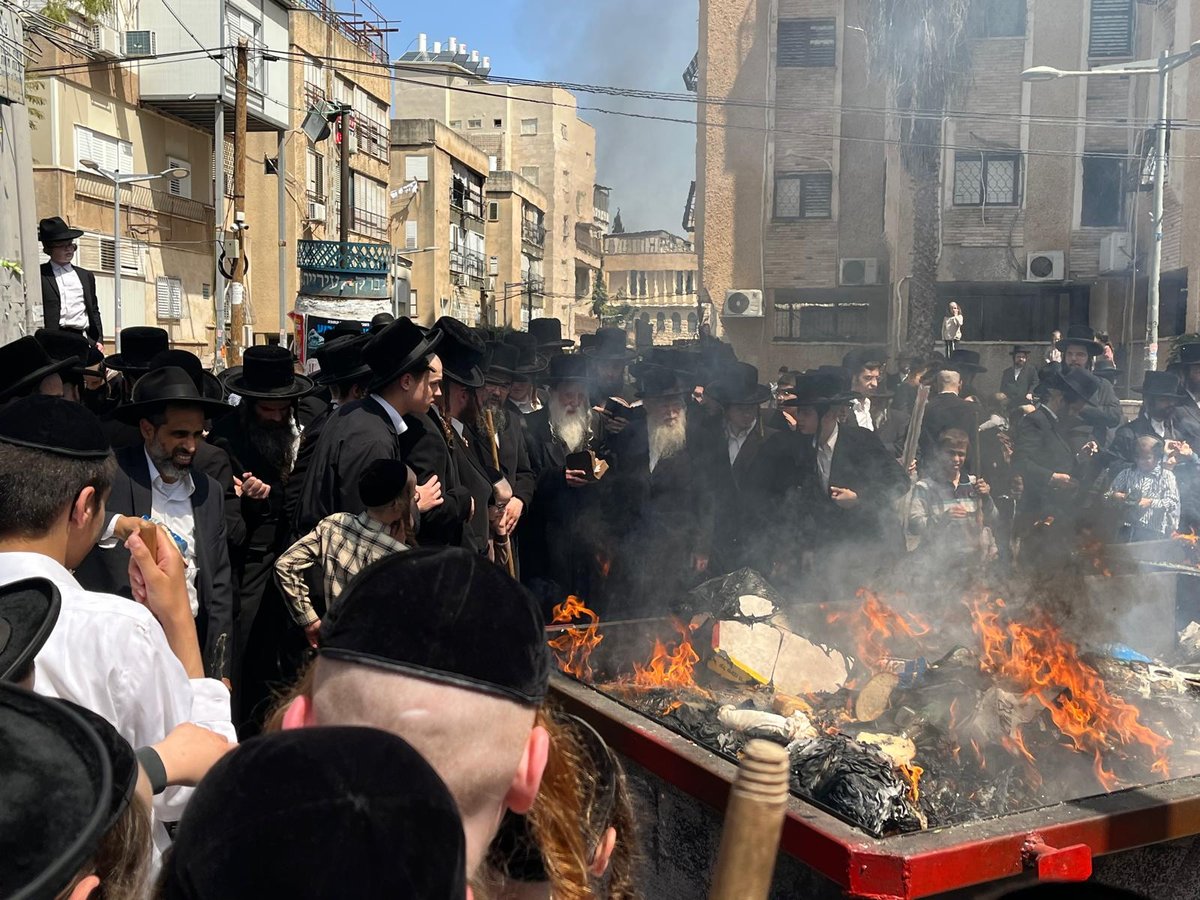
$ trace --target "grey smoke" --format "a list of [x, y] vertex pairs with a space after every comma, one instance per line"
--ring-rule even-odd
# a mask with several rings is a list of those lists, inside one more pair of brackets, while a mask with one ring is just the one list
[[[600, 3], [564, 2], [560, 0], [523, 0], [520, 17], [540, 37], [535, 50], [547, 78], [574, 82], [684, 93], [682, 74], [696, 52], [698, 5], [694, 0], [610, 0]], [[611, 212], [620, 207], [627, 232], [662, 228], [681, 235], [684, 206], [695, 171], [695, 126], [630, 118], [583, 110], [579, 114], [597, 130], [597, 181], [612, 188]], [[583, 106], [695, 120], [695, 104], [627, 99], [600, 94], [580, 94], [576, 100]]]

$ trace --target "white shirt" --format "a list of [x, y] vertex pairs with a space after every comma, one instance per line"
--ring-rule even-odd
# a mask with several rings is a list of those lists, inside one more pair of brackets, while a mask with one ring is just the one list
[[373, 393], [368, 395], [381, 406], [394, 426], [397, 436], [401, 435], [407, 431], [408, 427], [400, 413], [378, 394]]
[[726, 428], [730, 466], [734, 464], [753, 426], [752, 425], [739, 434], [735, 434]]
[[853, 409], [856, 422], [859, 426], [872, 431], [874, 430], [874, 425], [871, 413], [871, 401], [869, 397], [865, 397], [853, 401]]
[[525, 401], [513, 401], [519, 410], [526, 415], [530, 414], [542, 408], [542, 404], [536, 394], [536, 392], [530, 394], [530, 399]]
[[51, 267], [60, 297], [60, 313], [59, 326], [86, 329], [88, 324], [83, 288], [80, 277], [71, 264], [61, 266], [52, 262]]
[[[32, 577], [46, 578], [55, 584], [61, 595], [61, 611], [49, 639], [36, 657], [34, 691], [42, 695], [70, 700], [105, 718], [134, 749], [159, 742], [178, 725], [188, 721], [211, 729], [236, 742], [237, 736], [231, 721], [230, 694], [220, 681], [206, 678], [189, 679], [183, 667], [170, 648], [162, 628], [148, 609], [137, 602], [112, 595], [85, 591], [69, 571], [48, 556], [26, 552], [0, 552], [0, 585]], [[161, 821], [178, 821], [192, 790], [188, 788], [172, 787], [154, 799], [155, 845], [160, 851], [169, 844]]]
[[186, 571], [186, 584], [193, 616], [198, 615], [199, 605], [196, 584], [195, 521], [191, 498], [195, 488], [191, 472], [184, 473], [180, 479], [172, 483], [165, 482], [147, 451], [145, 455], [151, 480], [152, 520], [162, 524], [188, 544], [184, 556]]
[[830, 476], [832, 456], [836, 446], [839, 430], [839, 426], [835, 423], [831, 434], [826, 442], [816, 444], [818, 469], [823, 488], [827, 492], [830, 486]]

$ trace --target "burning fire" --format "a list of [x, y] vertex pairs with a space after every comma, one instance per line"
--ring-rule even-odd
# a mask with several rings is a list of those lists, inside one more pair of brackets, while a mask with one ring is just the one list
[[604, 636], [598, 633], [599, 617], [596, 613], [584, 605], [580, 598], [570, 594], [565, 601], [552, 609], [552, 624], [574, 624], [578, 620], [587, 620], [580, 627], [566, 629], [557, 637], [547, 642], [555, 654], [556, 663], [561, 671], [581, 681], [589, 682], [593, 679], [589, 659], [593, 651], [603, 640]]
[[919, 638], [929, 633], [929, 625], [915, 614], [898, 612], [887, 604], [874, 592], [861, 587], [855, 594], [863, 603], [854, 613], [847, 617], [840, 613], [832, 613], [827, 617], [831, 625], [844, 620], [852, 628], [859, 661], [874, 671], [878, 671], [883, 660], [889, 656], [890, 643], [895, 637]]
[[645, 688], [686, 688], [695, 687], [693, 671], [700, 658], [691, 642], [691, 632], [688, 626], [676, 621], [673, 625], [680, 635], [678, 643], [668, 645], [656, 637], [653, 653], [649, 663], [645, 665], [634, 662], [633, 686]]
[[923, 768], [914, 762], [910, 764], [900, 764], [897, 768], [909, 785], [908, 794], [909, 800], [915, 805], [919, 802], [920, 794], [919, 785], [920, 779], [924, 772]]
[[[1002, 600], [978, 600], [971, 604], [974, 630], [981, 640], [981, 668], [1014, 683], [1027, 696], [1035, 697], [1047, 710], [1058, 728], [1070, 740], [1077, 751], [1093, 755], [1095, 776], [1107, 792], [1121, 784], [1115, 774], [1104, 767], [1103, 753], [1117, 748], [1141, 745], [1154, 756], [1153, 771], [1167, 777], [1168, 765], [1165, 752], [1172, 742], [1139, 722], [1139, 710], [1109, 692], [1097, 671], [1081, 660], [1077, 649], [1043, 613], [1030, 622], [1001, 621]], [[1019, 750], [1028, 760], [1033, 758], [1018, 735]]]

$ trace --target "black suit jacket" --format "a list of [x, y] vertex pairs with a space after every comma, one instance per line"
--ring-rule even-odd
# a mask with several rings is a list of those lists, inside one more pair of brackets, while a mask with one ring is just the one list
[[1000, 391], [1007, 397], [1010, 402], [1023, 401], [1035, 388], [1038, 380], [1036, 370], [1032, 363], [1027, 362], [1018, 376], [1015, 367], [1010, 366], [1002, 372], [1000, 384]]
[[[87, 334], [93, 341], [98, 342], [104, 337], [96, 290], [95, 276], [91, 271], [72, 265], [80, 280], [83, 290], [85, 308], [88, 321]], [[60, 328], [61, 310], [61, 299], [50, 261], [41, 265], [41, 273], [44, 319], [44, 324], [47, 329], [56, 329]]]
[[[417, 540], [421, 545], [456, 546], [478, 549], [470, 531], [464, 529], [470, 520], [472, 492], [460, 475], [460, 462], [447, 444], [441, 421], [432, 408], [429, 413], [405, 415], [404, 420], [408, 427], [398, 440], [400, 456], [415, 472], [418, 484], [423, 484], [433, 475], [437, 476], [442, 487], [443, 504], [421, 514]], [[456, 443], [455, 450], [461, 452], [461, 447]]]
[[[199, 603], [197, 629], [204, 656], [206, 674], [214, 678], [229, 677], [233, 656], [233, 616], [234, 608], [230, 561], [227, 544], [224, 495], [220, 484], [203, 472], [193, 469], [192, 474], [195, 489], [191, 497], [195, 530], [196, 591]], [[139, 446], [117, 450], [118, 470], [107, 506], [107, 515], [145, 516], [152, 513], [152, 488], [144, 448]], [[131, 596], [128, 577], [129, 553], [119, 544], [110, 550], [94, 549], [75, 572], [80, 583], [89, 590]]]
[[1061, 418], [1056, 418], [1042, 406], [1020, 420], [1015, 430], [1013, 461], [1013, 472], [1022, 476], [1024, 484], [1024, 493], [1018, 516], [1024, 526], [1054, 514], [1066, 497], [1074, 496], [1067, 489], [1050, 487], [1052, 475], [1056, 473], [1074, 474], [1077, 466], [1076, 455], [1067, 428]]

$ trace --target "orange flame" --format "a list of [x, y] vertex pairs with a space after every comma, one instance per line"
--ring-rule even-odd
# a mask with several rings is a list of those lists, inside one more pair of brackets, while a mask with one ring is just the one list
[[1200, 542], [1200, 536], [1193, 532], [1184, 533], [1176, 532], [1172, 534], [1172, 539], [1195, 546]]
[[590, 655], [603, 640], [604, 636], [598, 633], [599, 616], [585, 605], [577, 596], [569, 595], [565, 601], [552, 608], [552, 624], [570, 624], [581, 618], [588, 621], [585, 627], [567, 629], [547, 643], [554, 652], [557, 665], [562, 672], [582, 681], [592, 681], [592, 669], [589, 662]]
[[1095, 755], [1094, 771], [1102, 787], [1109, 792], [1120, 783], [1114, 774], [1103, 767], [1102, 753], [1116, 747], [1144, 747], [1154, 756], [1153, 771], [1166, 776], [1169, 767], [1164, 753], [1172, 742], [1139, 722], [1139, 710], [1109, 692], [1097, 670], [1082, 661], [1077, 649], [1043, 613], [1038, 613], [1032, 622], [1001, 621], [998, 609], [1002, 602], [989, 603], [985, 598], [972, 603], [973, 628], [982, 641], [981, 668], [1016, 684], [1028, 696], [1036, 697], [1049, 713], [1056, 726], [1078, 751]]
[[908, 764], [899, 764], [898, 769], [908, 784], [908, 798], [914, 805], [918, 803], [920, 795], [919, 783], [925, 769], [914, 763]]
[[860, 588], [855, 594], [863, 603], [848, 617], [841, 613], [835, 612], [828, 615], [827, 620], [832, 624], [843, 620], [850, 626], [857, 646], [857, 657], [859, 661], [873, 670], [877, 670], [882, 660], [889, 656], [890, 643], [895, 637], [919, 638], [929, 633], [930, 626], [915, 614], [898, 612], [886, 603], [874, 592], [866, 588]]
[[691, 644], [691, 633], [689, 627], [677, 621], [673, 625], [680, 635], [679, 643], [671, 645], [664, 644], [662, 640], [656, 638], [652, 655], [649, 664], [643, 665], [635, 662], [633, 666], [634, 670], [633, 685], [645, 688], [683, 688], [695, 686], [693, 671], [700, 658]]

